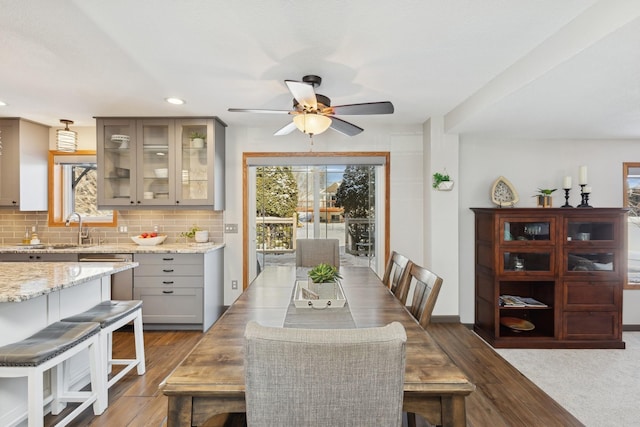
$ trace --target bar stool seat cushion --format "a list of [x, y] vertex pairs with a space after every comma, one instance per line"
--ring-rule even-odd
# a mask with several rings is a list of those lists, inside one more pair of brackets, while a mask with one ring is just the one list
[[100, 323], [101, 328], [105, 328], [121, 319], [142, 306], [142, 300], [128, 300], [124, 301], [116, 300], [108, 300], [102, 302], [91, 308], [79, 314], [63, 319], [63, 321], [74, 322], [96, 322]]
[[60, 321], [52, 324], [39, 331], [33, 335], [21, 341], [13, 343], [0, 347], [0, 366], [9, 367], [19, 366], [24, 367], [38, 366], [62, 353], [100, 331], [100, 324], [93, 322], [72, 322]]

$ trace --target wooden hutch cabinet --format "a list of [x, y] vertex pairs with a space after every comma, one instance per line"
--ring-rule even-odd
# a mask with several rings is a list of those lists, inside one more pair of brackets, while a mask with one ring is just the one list
[[[475, 332], [495, 347], [550, 348], [624, 348], [625, 344], [622, 340], [622, 293], [627, 269], [626, 238], [626, 208], [472, 208], [475, 214]], [[522, 298], [535, 300], [536, 305], [522, 304]]]

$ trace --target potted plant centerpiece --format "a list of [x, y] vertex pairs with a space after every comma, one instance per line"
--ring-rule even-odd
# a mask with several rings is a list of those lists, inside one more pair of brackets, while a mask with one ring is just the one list
[[442, 173], [437, 172], [433, 174], [433, 188], [442, 191], [450, 191], [453, 187], [453, 182], [450, 177], [446, 172]]
[[339, 281], [342, 277], [336, 267], [325, 263], [320, 263], [307, 272], [310, 279], [309, 286], [310, 290], [318, 294], [321, 299], [335, 299], [337, 296], [337, 289]]
[[192, 132], [190, 135], [191, 143], [192, 141], [192, 146], [195, 148], [200, 148], [204, 147], [204, 142], [206, 138], [206, 135], [199, 132]]
[[538, 206], [541, 206], [545, 208], [549, 208], [552, 207], [552, 193], [558, 189], [542, 189], [538, 188], [538, 194], [534, 195], [534, 197], [537, 197]]

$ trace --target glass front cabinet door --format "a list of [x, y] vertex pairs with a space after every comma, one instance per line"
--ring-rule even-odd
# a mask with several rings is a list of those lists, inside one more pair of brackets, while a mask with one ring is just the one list
[[137, 146], [135, 120], [115, 118], [111, 119], [97, 119], [97, 139], [98, 205], [103, 206], [132, 206], [137, 199], [136, 188], [136, 162], [135, 147]]
[[174, 121], [165, 119], [145, 119], [137, 121], [137, 134], [138, 138], [137, 151], [137, 169], [143, 178], [137, 180], [137, 195], [136, 204], [145, 206], [162, 205], [174, 205], [176, 198], [175, 188], [174, 145]]
[[177, 178], [176, 193], [176, 203], [183, 206], [198, 205], [213, 205], [214, 201], [213, 193], [214, 169], [214, 133], [213, 120], [207, 119], [185, 119], [176, 121], [175, 129]]

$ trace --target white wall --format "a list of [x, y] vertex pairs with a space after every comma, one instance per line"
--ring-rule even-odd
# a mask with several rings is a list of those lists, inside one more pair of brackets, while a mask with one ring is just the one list
[[[390, 151], [391, 177], [390, 247], [401, 252], [414, 259], [423, 259], [423, 245], [422, 236], [424, 219], [422, 204], [423, 197], [422, 132], [421, 126], [394, 128], [366, 125], [363, 133], [354, 137], [346, 137], [330, 130], [314, 138], [313, 152], [375, 151]], [[279, 127], [275, 125], [267, 127], [241, 128], [229, 127], [226, 133], [226, 181], [227, 187], [224, 223], [235, 223], [239, 225], [239, 234], [225, 234], [225, 304], [230, 304], [240, 295], [241, 289], [231, 290], [231, 280], [237, 280], [242, 283], [243, 248], [242, 221], [242, 152], [306, 152], [311, 150], [310, 138], [298, 131], [286, 136], [274, 137], [273, 132]], [[457, 310], [457, 305], [451, 309]]]
[[[534, 195], [538, 188], [562, 188], [562, 177], [571, 174], [575, 188], [578, 182], [578, 169], [580, 165], [588, 165], [588, 179], [593, 191], [589, 203], [595, 207], [621, 207], [623, 202], [623, 183], [622, 162], [640, 161], [640, 142], [635, 140], [524, 140], [502, 139], [462, 135], [460, 139], [460, 176], [457, 184], [459, 189], [460, 271], [460, 314], [463, 323], [473, 323], [474, 309], [474, 243], [474, 218], [470, 207], [492, 207], [490, 191], [493, 182], [501, 175], [508, 179], [514, 186], [520, 197], [517, 207], [536, 207]], [[640, 311], [635, 309], [640, 301], [640, 290], [624, 290], [623, 325], [640, 324]], [[559, 189], [553, 195], [553, 207], [564, 205], [564, 193]], [[580, 203], [578, 187], [571, 191], [569, 203], [574, 206]]]

